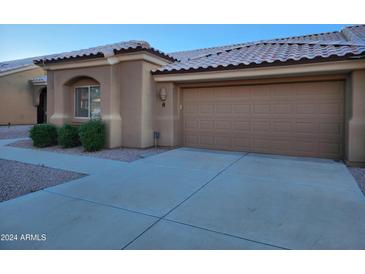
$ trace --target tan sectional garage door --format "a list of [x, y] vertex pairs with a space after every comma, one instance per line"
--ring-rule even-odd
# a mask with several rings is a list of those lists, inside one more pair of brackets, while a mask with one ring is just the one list
[[275, 84], [244, 86], [184, 88], [182, 92], [183, 100], [183, 138], [185, 146], [229, 150], [304, 156], [331, 158], [342, 158], [343, 151], [344, 97], [344, 81], [327, 81], [321, 82]]

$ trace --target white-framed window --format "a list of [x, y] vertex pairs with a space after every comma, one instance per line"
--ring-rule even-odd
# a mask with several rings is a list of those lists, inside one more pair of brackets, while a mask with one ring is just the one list
[[82, 86], [78, 87], [75, 87], [75, 118], [89, 118], [96, 119], [101, 117], [100, 96], [100, 86]]

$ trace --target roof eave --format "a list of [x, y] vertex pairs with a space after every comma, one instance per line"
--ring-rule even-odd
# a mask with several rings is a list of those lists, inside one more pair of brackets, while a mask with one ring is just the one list
[[42, 59], [40, 60], [34, 60], [33, 63], [39, 66], [49, 65], [54, 64], [69, 62], [78, 61], [90, 60], [93, 59], [104, 58], [104, 54], [100, 53], [97, 54], [87, 55], [72, 57], [59, 58], [47, 60]]
[[154, 75], [154, 80], [159, 83], [168, 82], [180, 83], [197, 82], [215, 81], [238, 80], [251, 79], [279, 77], [279, 78], [297, 76], [325, 74], [339, 74], [337, 73], [347, 74], [352, 71], [365, 69], [365, 59], [361, 59], [357, 60], [349, 60], [326, 62], [321, 62], [302, 64], [285, 65], [273, 67], [273, 66], [238, 69], [214, 71], [206, 71], [191, 73], [162, 74]]
[[180, 74], [200, 72], [210, 72], [219, 71], [240, 69], [244, 69], [264, 67], [271, 67], [292, 65], [307, 64], [338, 61], [365, 59], [365, 54], [360, 55], [349, 54], [342, 56], [321, 57], [317, 57], [312, 59], [304, 58], [299, 60], [295, 60], [279, 61], [275, 61], [270, 63], [268, 62], [246, 64], [230, 65], [225, 66], [221, 65], [214, 67], [210, 66], [205, 68], [201, 67], [197, 68], [165, 70], [157, 70], [152, 72], [152, 75], [176, 74]]
[[[34, 64], [41, 66], [48, 65], [63, 63], [67, 62], [80, 61], [84, 61], [88, 60], [105, 58], [112, 57], [112, 56], [105, 56], [103, 53], [99, 52], [100, 53], [87, 55], [71, 57], [59, 58], [47, 60], [41, 59], [43, 60], [34, 60]], [[152, 48], [148, 48], [138, 47], [137, 48], [133, 48], [117, 50], [113, 50], [114, 54], [113, 56], [117, 56], [118, 55], [130, 53], [147, 52], [156, 56], [164, 59], [169, 62], [173, 62], [177, 60], [170, 56], [164, 53], [159, 51]]]
[[82, 60], [75, 61], [74, 59], [61, 62], [44, 63], [40, 66], [45, 70], [53, 70], [76, 69], [90, 67], [104, 66], [108, 66], [117, 64], [121, 62], [134, 61], [144, 61], [156, 65], [156, 67], [162, 67], [170, 63], [167, 60], [160, 57], [152, 54], [147, 51], [138, 51], [134, 52], [131, 52], [127, 54], [122, 54], [114, 55], [107, 57], [97, 58], [89, 58]]

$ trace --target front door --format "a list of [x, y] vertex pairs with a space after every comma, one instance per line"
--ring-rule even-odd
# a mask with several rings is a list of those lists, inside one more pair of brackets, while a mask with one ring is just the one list
[[46, 88], [41, 91], [39, 100], [39, 104], [37, 108], [37, 123], [39, 124], [48, 122], [47, 121], [46, 113], [47, 111], [47, 92]]

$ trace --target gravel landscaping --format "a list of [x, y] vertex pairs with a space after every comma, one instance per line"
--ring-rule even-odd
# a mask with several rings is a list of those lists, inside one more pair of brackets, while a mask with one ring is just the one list
[[46, 167], [39, 165], [26, 164], [20, 162], [0, 159], [0, 202], [14, 198], [32, 192], [40, 190], [44, 188], [60, 184], [62, 183], [80, 178], [87, 175], [84, 174]]
[[163, 147], [142, 149], [125, 148], [105, 149], [99, 151], [93, 152], [85, 152], [82, 146], [71, 148], [63, 148], [59, 146], [54, 146], [42, 148], [37, 148], [32, 145], [32, 141], [30, 140], [21, 140], [8, 145], [9, 146], [40, 150], [45, 151], [49, 151], [53, 152], [70, 154], [77, 155], [88, 156], [107, 159], [116, 160], [126, 162], [131, 162], [140, 159], [144, 158], [171, 150], [173, 148], [167, 148]]
[[32, 126], [33, 125], [18, 125], [16, 126], [9, 126], [11, 127], [5, 126], [0, 126], [0, 139], [6, 139], [21, 138], [28, 137], [29, 135], [29, 131]]
[[349, 167], [349, 169], [351, 173], [356, 180], [360, 188], [364, 194], [365, 196], [365, 168], [351, 167]]

